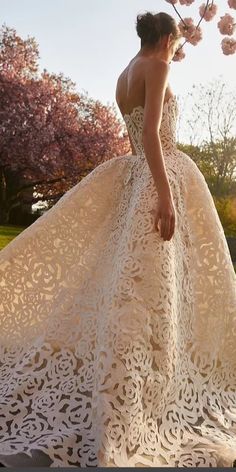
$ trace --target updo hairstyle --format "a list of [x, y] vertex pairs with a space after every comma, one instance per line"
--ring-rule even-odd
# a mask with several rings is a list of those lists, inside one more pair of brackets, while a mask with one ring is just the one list
[[153, 45], [158, 42], [163, 35], [172, 33], [175, 40], [180, 37], [180, 32], [178, 28], [174, 18], [168, 14], [164, 12], [160, 12], [156, 14], [151, 12], [147, 12], [143, 14], [138, 14], [136, 20], [136, 30], [138, 35], [141, 39], [141, 47], [144, 45]]

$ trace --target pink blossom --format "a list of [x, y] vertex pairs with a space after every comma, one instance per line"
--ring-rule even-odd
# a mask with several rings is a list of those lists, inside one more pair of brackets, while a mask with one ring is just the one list
[[192, 31], [190, 30], [194, 28], [193, 19], [191, 18], [184, 18], [182, 22], [181, 20], [178, 25], [181, 33], [183, 37], [184, 35], [184, 38], [187, 33], [187, 31]]
[[185, 53], [183, 49], [183, 47], [182, 47], [178, 49], [175, 54], [173, 58], [172, 59], [173, 61], [178, 62], [179, 62], [185, 58]]
[[178, 3], [178, 0], [167, 0], [165, 1], [173, 5], [174, 4]]
[[230, 8], [236, 9], [236, 0], [228, 0], [228, 4]]
[[230, 15], [226, 13], [224, 16], [221, 16], [221, 20], [217, 23], [217, 25], [219, 29], [221, 34], [226, 35], [231, 35], [234, 33], [236, 24], [234, 24], [234, 18]]
[[235, 40], [232, 38], [227, 38], [227, 37], [223, 39], [221, 43], [222, 50], [225, 55], [230, 55], [235, 53], [236, 51], [236, 40]]
[[184, 21], [184, 25], [182, 21], [178, 24], [181, 33], [186, 39], [190, 43], [195, 46], [202, 38], [202, 31], [200, 27], [197, 28], [194, 24], [192, 18], [185, 18]]
[[217, 12], [218, 6], [215, 4], [210, 4], [206, 9], [206, 4], [203, 3], [199, 8], [199, 12], [200, 16], [204, 18], [205, 21], [211, 21], [216, 14]]
[[181, 5], [191, 6], [190, 5], [195, 1], [193, 0], [179, 0]]
[[198, 43], [202, 38], [202, 32], [201, 28], [197, 27], [199, 28], [194, 27], [195, 29], [194, 31], [189, 38], [186, 39], [193, 45], [197, 45]]

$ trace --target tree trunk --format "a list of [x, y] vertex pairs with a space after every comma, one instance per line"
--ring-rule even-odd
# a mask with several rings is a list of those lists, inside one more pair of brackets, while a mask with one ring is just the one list
[[6, 180], [3, 168], [0, 168], [0, 225], [3, 225], [8, 223], [9, 221], [9, 208], [7, 202], [7, 187]]

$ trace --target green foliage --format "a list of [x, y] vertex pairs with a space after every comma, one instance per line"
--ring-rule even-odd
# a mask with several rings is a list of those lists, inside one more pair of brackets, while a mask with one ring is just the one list
[[215, 204], [217, 210], [226, 235], [229, 236], [236, 237], [236, 197], [221, 197], [219, 198], [215, 196], [213, 196], [213, 197]]

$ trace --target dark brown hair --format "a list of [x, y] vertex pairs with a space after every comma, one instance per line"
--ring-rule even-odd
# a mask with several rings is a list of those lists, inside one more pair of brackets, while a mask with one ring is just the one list
[[147, 12], [143, 14], [138, 14], [136, 20], [136, 30], [138, 35], [141, 39], [141, 48], [144, 44], [153, 45], [164, 35], [172, 33], [175, 39], [180, 38], [180, 32], [174, 18], [168, 14], [164, 12], [160, 12], [156, 14], [151, 12]]

